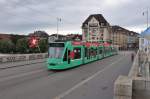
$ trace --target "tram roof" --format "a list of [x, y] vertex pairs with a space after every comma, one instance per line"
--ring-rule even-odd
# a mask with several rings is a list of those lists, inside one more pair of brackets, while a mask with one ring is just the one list
[[110, 45], [111, 41], [111, 40], [104, 41], [102, 40], [98, 42], [91, 42], [77, 41], [70, 41], [62, 40], [64, 41], [60, 40], [58, 40], [54, 42], [50, 42], [53, 43], [67, 43], [68, 42], [69, 44], [69, 41], [72, 45], [77, 46], [84, 46], [88, 47], [93, 46], [110, 46], [111, 44]]

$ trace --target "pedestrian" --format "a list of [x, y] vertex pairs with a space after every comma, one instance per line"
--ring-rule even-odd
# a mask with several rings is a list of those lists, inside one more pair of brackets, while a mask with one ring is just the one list
[[134, 59], [134, 53], [132, 53], [131, 56], [131, 60], [133, 63]]

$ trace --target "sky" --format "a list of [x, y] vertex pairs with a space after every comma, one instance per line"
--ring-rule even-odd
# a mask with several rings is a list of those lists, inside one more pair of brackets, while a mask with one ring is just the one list
[[[112, 25], [118, 25], [125, 28], [139, 33], [145, 29], [146, 29], [146, 14], [145, 12], [144, 17], [142, 13], [147, 11], [147, 8], [150, 12], [150, 0], [0, 0], [0, 33], [26, 34], [34, 32], [32, 31], [40, 30], [45, 31], [50, 34], [56, 33], [57, 31], [57, 22], [58, 22], [58, 33], [61, 34], [78, 33], [82, 33], [81, 25], [90, 14], [102, 14], [108, 22]], [[61, 17], [61, 22], [56, 20]]]

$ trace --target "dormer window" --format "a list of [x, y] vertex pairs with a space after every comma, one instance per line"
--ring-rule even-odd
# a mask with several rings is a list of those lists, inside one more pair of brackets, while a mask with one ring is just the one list
[[101, 26], [104, 26], [104, 23], [101, 23]]

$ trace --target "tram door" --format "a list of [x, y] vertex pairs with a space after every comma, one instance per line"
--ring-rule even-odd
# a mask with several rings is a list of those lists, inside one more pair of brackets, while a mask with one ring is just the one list
[[68, 50], [68, 64], [70, 64], [70, 59], [71, 61], [70, 54], [70, 50]]
[[[82, 63], [84, 64], [85, 63], [85, 59], [86, 51], [85, 47], [82, 47], [81, 50], [82, 56], [81, 54], [82, 58]], [[84, 52], [85, 52], [85, 53], [84, 54]]]

